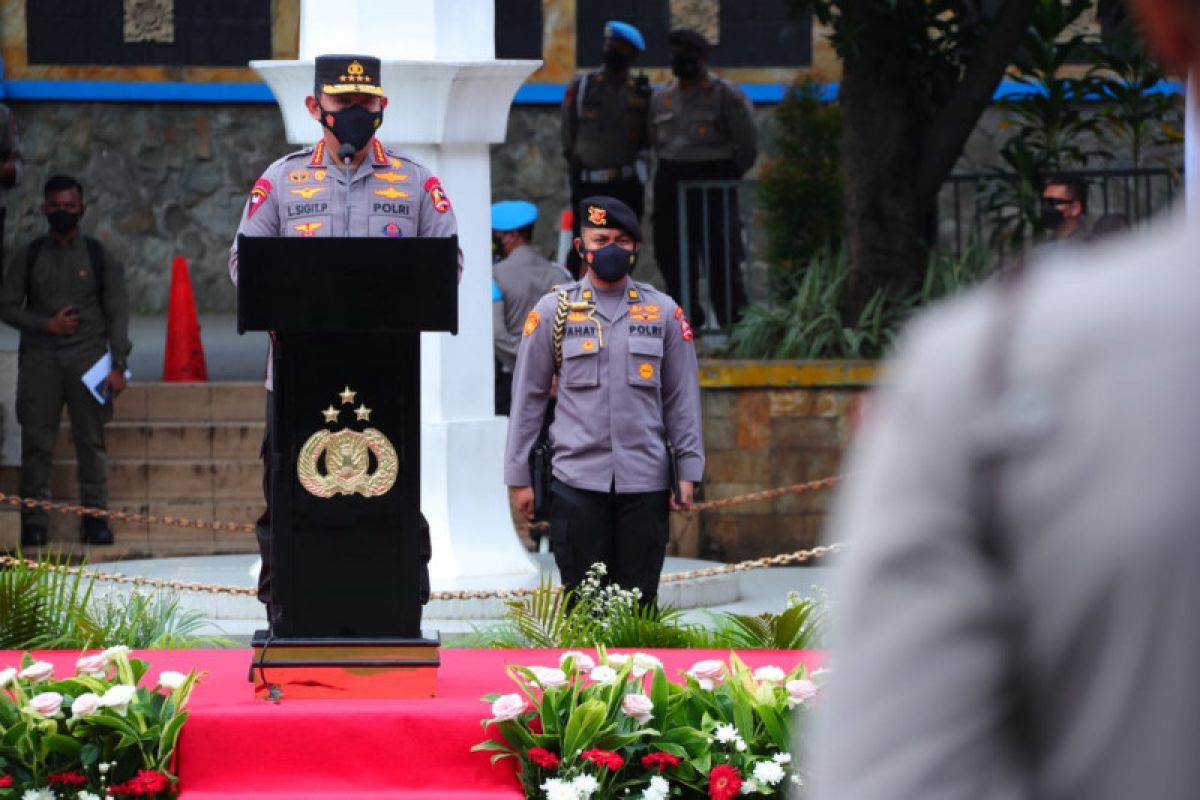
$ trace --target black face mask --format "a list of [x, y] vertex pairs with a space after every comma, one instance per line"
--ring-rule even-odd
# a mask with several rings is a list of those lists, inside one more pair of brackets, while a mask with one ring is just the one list
[[631, 63], [632, 57], [628, 54], [615, 49], [605, 49], [602, 53], [602, 59], [605, 66], [610, 71], [617, 72], [625, 70]]
[[505, 256], [504, 248], [502, 240], [497, 236], [492, 236], [492, 256], [493, 264], [503, 259]]
[[636, 264], [637, 258], [637, 252], [623, 249], [614, 243], [597, 250], [584, 250], [584, 259], [586, 264], [601, 280], [611, 283], [619, 281], [631, 272]]
[[671, 66], [673, 74], [682, 79], [690, 79], [698, 77], [702, 71], [701, 59], [691, 56], [677, 53], [672, 55]]
[[57, 234], [64, 237], [77, 227], [82, 214], [74, 212], [60, 210], [46, 214], [47, 221], [51, 229]]
[[1040, 209], [1040, 222], [1044, 229], [1051, 231], [1055, 230], [1065, 222], [1065, 216], [1059, 205], [1053, 202], [1048, 202], [1043, 200]]
[[321, 108], [321, 123], [332, 132], [339, 142], [353, 146], [357, 152], [367, 145], [381, 124], [383, 116], [382, 111], [372, 112], [357, 104], [340, 111], [329, 111]]

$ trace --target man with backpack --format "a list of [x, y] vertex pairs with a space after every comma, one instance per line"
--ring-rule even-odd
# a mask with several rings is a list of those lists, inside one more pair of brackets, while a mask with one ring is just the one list
[[[128, 306], [122, 266], [107, 256], [101, 244], [78, 229], [85, 209], [82, 186], [73, 176], [55, 175], [45, 183], [43, 210], [51, 231], [14, 253], [8, 264], [0, 299], [0, 319], [21, 331], [16, 411], [22, 430], [21, 496], [41, 500], [48, 500], [53, 451], [64, 403], [68, 411], [77, 457], [80, 501], [84, 506], [106, 508], [108, 499], [107, 466], [103, 427], [112, 417], [113, 398], [125, 388], [126, 363], [132, 346], [128, 336]], [[46, 545], [49, 513], [41, 509], [22, 509], [22, 547]], [[82, 541], [95, 545], [111, 545], [115, 539], [106, 519], [84, 517], [81, 526]], [[101, 404], [81, 377], [108, 351], [111, 355], [111, 370], [97, 388], [105, 400]]]

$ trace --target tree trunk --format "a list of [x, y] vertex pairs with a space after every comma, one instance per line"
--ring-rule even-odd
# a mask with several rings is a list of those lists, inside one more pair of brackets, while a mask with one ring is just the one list
[[918, 199], [916, 181], [924, 118], [911, 99], [896, 91], [894, 79], [883, 79], [871, 69], [845, 63], [839, 98], [844, 116], [842, 158], [845, 222], [850, 272], [844, 308], [845, 323], [855, 326], [864, 307], [878, 288], [902, 291], [916, 284], [922, 274], [927, 255], [920, 239], [928, 213], [927, 205]]

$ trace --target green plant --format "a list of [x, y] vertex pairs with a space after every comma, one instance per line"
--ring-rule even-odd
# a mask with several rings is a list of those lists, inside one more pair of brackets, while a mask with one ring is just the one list
[[[119, 642], [136, 649], [193, 649], [203, 647], [229, 647], [232, 643], [224, 637], [200, 633], [207, 625], [204, 615], [196, 610], [181, 610], [178, 595], [168, 592], [147, 593], [134, 591], [127, 593], [117, 593], [95, 598], [80, 622], [79, 642]], [[88, 645], [77, 642], [72, 647], [84, 647]]]
[[841, 235], [842, 219], [840, 152], [841, 111], [838, 105], [823, 100], [821, 84], [816, 77], [806, 76], [792, 85], [774, 112], [776, 131], [775, 154], [763, 162], [758, 189], [762, 221], [767, 237], [767, 261], [770, 266], [772, 287], [786, 286], [794, 272], [805, 267], [818, 252], [834, 248]]
[[764, 613], [756, 616], [731, 614], [713, 615], [715, 629], [713, 634], [714, 646], [741, 649], [805, 650], [821, 648], [827, 614], [828, 599], [821, 592], [817, 598], [801, 598], [795, 593], [790, 593], [786, 610], [778, 614]]
[[168, 798], [175, 794], [176, 777], [171, 773], [171, 760], [188, 713], [183, 709], [199, 676], [195, 673], [162, 672], [153, 686], [138, 686], [150, 667], [146, 662], [128, 657], [128, 648], [120, 646], [77, 659], [75, 676], [59, 680], [54, 677], [55, 665], [24, 655], [18, 667], [0, 668], [0, 749], [0, 798], [55, 797], [54, 790], [69, 791], [72, 797], [137, 794], [149, 798]]

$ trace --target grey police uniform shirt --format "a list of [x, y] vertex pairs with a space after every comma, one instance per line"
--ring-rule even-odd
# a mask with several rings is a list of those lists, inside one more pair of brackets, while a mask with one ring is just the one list
[[[554, 444], [553, 475], [563, 483], [576, 489], [634, 494], [668, 489], [668, 467], [665, 437], [677, 448], [680, 480], [701, 481], [704, 464], [698, 369], [690, 325], [674, 300], [647, 284], [630, 281], [611, 320], [597, 308], [593, 313], [573, 312], [565, 319], [555, 418], [550, 430]], [[553, 333], [557, 294], [548, 294], [539, 301], [525, 323], [514, 375], [505, 462], [505, 483], [511, 486], [529, 486], [528, 456], [541, 428], [555, 373]], [[571, 302], [594, 299], [593, 287], [587, 278], [564, 287]]]
[[603, 69], [575, 77], [568, 85], [561, 110], [561, 134], [564, 157], [577, 156], [582, 168], [589, 170], [615, 168], [633, 165], [642, 151], [648, 147], [646, 136], [649, 92], [639, 90], [638, 79], [630, 72], [623, 80], [614, 81]]
[[[813, 734], [814, 800], [922, 798], [1124, 800], [1132, 797], [1187, 798], [1197, 797], [1196, 743], [1200, 741], [1200, 535], [1200, 369], [1200, 272], [1196, 268], [1200, 232], [1175, 231], [1056, 254], [1057, 263], [1033, 264], [1018, 299], [1001, 392], [989, 388], [987, 356], [1001, 306], [997, 288], [976, 292], [927, 316], [914, 327], [867, 419], [827, 538], [849, 543], [837, 575], [831, 675]], [[977, 463], [1000, 458], [995, 541], [1001, 542], [999, 558], [983, 554]], [[1015, 702], [1024, 708], [1024, 725], [1006, 718]]]
[[649, 119], [651, 143], [660, 161], [694, 162], [733, 161], [740, 175], [753, 166], [758, 154], [757, 133], [751, 104], [742, 91], [728, 81], [709, 72], [702, 86], [685, 92], [677, 79], [655, 89], [651, 97]]
[[[447, 237], [457, 234], [456, 220], [443, 186], [427, 167], [372, 140], [362, 163], [351, 171], [348, 189], [343, 166], [337, 164], [335, 154], [326, 152], [325, 140], [275, 161], [253, 186], [236, 233], [257, 237], [409, 237]], [[238, 279], [237, 237], [230, 252], [229, 271], [235, 285]], [[272, 387], [271, 363], [268, 357], [267, 389]], [[346, 203], [350, 204], [350, 226], [346, 231]]]
[[556, 286], [568, 283], [573, 279], [565, 269], [543, 257], [530, 245], [524, 244], [515, 248], [503, 259], [493, 266], [493, 277], [500, 297], [493, 297], [493, 328], [495, 357], [505, 369], [513, 370], [526, 316], [540, 298]]

